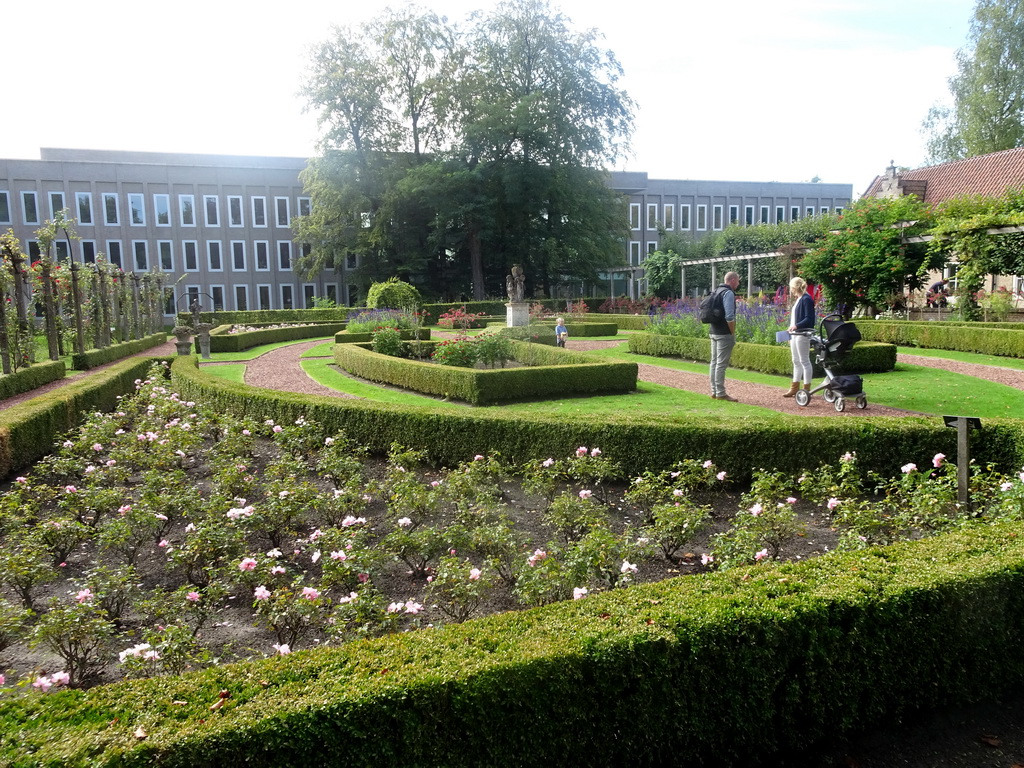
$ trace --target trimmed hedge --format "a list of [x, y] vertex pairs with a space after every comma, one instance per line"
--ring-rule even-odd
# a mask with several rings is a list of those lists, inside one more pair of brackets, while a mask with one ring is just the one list
[[77, 426], [83, 416], [94, 411], [112, 412], [117, 406], [117, 398], [134, 390], [134, 380], [144, 377], [153, 361], [161, 358], [146, 357], [126, 360], [105, 370], [65, 385], [51, 392], [5, 409], [0, 414], [0, 479], [27, 467], [50, 452], [55, 441], [64, 433]]
[[[172, 384], [184, 398], [207, 403], [211, 408], [279, 423], [292, 423], [301, 416], [330, 434], [341, 430], [374, 453], [384, 456], [392, 442], [425, 451], [432, 461], [451, 466], [481, 453], [498, 452], [512, 462], [570, 454], [580, 445], [597, 446], [618, 460], [627, 476], [667, 468], [682, 458], [710, 458], [737, 482], [744, 482], [756, 467], [794, 472], [835, 460], [848, 451], [856, 451], [864, 468], [893, 475], [909, 460], [925, 465], [936, 452], [956, 455], [956, 434], [937, 417], [884, 417], [831, 420], [826, 427], [818, 420], [794, 415], [763, 421], [692, 415], [683, 420], [660, 416], [637, 417], [623, 409], [622, 415], [599, 419], [568, 419], [558, 416], [515, 416], [498, 409], [477, 410], [375, 403], [371, 401], [311, 396], [250, 387], [220, 378], [198, 368], [196, 357], [176, 357], [172, 365]], [[1014, 419], [986, 419], [983, 438], [972, 441], [972, 458], [1016, 473], [1024, 463], [1024, 422]]]
[[24, 393], [65, 377], [67, 371], [65, 363], [61, 360], [55, 361], [46, 360], [19, 370], [11, 374], [0, 375], [0, 400]]
[[1024, 326], [1016, 323], [986, 324], [976, 323], [954, 324], [946, 322], [918, 322], [858, 321], [857, 325], [864, 339], [904, 346], [950, 350], [1019, 358], [1024, 358]]
[[[569, 338], [580, 337], [615, 336], [618, 332], [618, 327], [616, 323], [612, 322], [568, 321], [564, 324], [569, 334]], [[541, 323], [531, 323], [530, 327], [542, 328], [546, 332], [554, 334], [555, 323], [543, 322]]]
[[378, 354], [362, 345], [336, 345], [335, 362], [349, 373], [368, 380], [390, 384], [419, 392], [461, 400], [474, 405], [484, 405], [526, 399], [567, 397], [585, 394], [630, 392], [636, 389], [638, 366], [634, 363], [602, 362], [588, 356], [560, 349], [512, 341], [514, 360], [530, 364], [528, 368], [480, 369], [440, 365]]
[[[211, 352], [240, 352], [257, 346], [304, 339], [332, 336], [344, 330], [346, 323], [336, 322], [289, 327], [269, 328], [237, 333], [229, 333], [225, 330], [219, 333], [211, 333]], [[233, 326], [221, 326], [227, 330]], [[198, 340], [194, 343], [198, 346]]]
[[139, 339], [112, 345], [105, 348], [88, 350], [82, 354], [71, 354], [71, 366], [72, 370], [87, 370], [146, 351], [167, 341], [168, 337], [166, 333], [162, 331]]
[[[340, 331], [334, 334], [334, 340], [335, 344], [361, 344], [371, 342], [373, 337], [373, 333], [354, 333], [346, 331]], [[431, 329], [427, 328], [420, 328], [418, 334], [418, 338], [422, 340], [429, 340], [431, 337]], [[413, 332], [409, 330], [400, 330], [400, 338], [404, 340], [413, 340]]]
[[[659, 766], [679, 763], [679, 756], [742, 764], [919, 711], [993, 697], [1024, 681], [1024, 535], [1016, 522], [970, 528], [935, 538], [781, 565], [762, 566], [640, 585], [527, 611], [500, 614], [461, 624], [167, 677], [13, 699], [0, 703], [0, 761], [12, 766], [47, 765], [187, 768], [282, 767], [321, 765], [514, 766], [528, 763], [588, 766]], [[208, 709], [222, 690], [230, 696], [215, 714]]]
[[[243, 325], [320, 322], [346, 322], [353, 307], [337, 307], [328, 309], [289, 309], [205, 312], [200, 313], [200, 321], [217, 325]], [[180, 326], [192, 326], [192, 316], [190, 312], [180, 312], [176, 317], [176, 324]]]
[[605, 314], [589, 313], [586, 316], [586, 322], [594, 321], [603, 322], [614, 322], [620, 330], [645, 330], [649, 324], [651, 319], [648, 315]]
[[[648, 333], [631, 334], [628, 340], [629, 351], [633, 353], [659, 357], [676, 356], [704, 362], [710, 361], [711, 339], [700, 337], [682, 337]], [[788, 375], [792, 373], [792, 361], [789, 347], [737, 342], [733, 350], [730, 366], [768, 373]], [[858, 342], [837, 367], [837, 371], [859, 373], [874, 373], [892, 371], [896, 363], [896, 347], [890, 344], [867, 342]], [[815, 365], [815, 374], [820, 377], [823, 373], [820, 366]]]

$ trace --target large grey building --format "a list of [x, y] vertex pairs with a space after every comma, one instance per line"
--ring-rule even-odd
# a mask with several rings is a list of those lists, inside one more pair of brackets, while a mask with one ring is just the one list
[[[127, 271], [146, 272], [158, 269], [170, 276], [167, 311], [186, 307], [189, 294], [200, 294], [222, 309], [272, 309], [310, 306], [314, 297], [327, 297], [341, 304], [358, 304], [361, 298], [349, 277], [358, 266], [355, 256], [348, 257], [342, 270], [321, 273], [315, 280], [306, 280], [292, 270], [293, 259], [305, 245], [295, 242], [290, 219], [308, 211], [310, 203], [298, 178], [306, 159], [42, 148], [39, 159], [0, 159], [0, 227], [12, 227], [27, 254], [38, 255], [34, 230], [61, 209], [70, 209], [80, 241], [57, 243], [58, 257], [65, 258], [70, 250], [76, 260], [93, 263], [100, 254]], [[804, 183], [649, 180], [646, 173], [618, 172], [610, 174], [610, 185], [630, 197], [630, 239], [626, 245], [623, 272], [613, 291], [639, 295], [643, 288], [642, 267], [645, 257], [658, 249], [660, 230], [703, 237], [733, 222], [748, 224], [788, 221], [850, 204], [852, 185]]]

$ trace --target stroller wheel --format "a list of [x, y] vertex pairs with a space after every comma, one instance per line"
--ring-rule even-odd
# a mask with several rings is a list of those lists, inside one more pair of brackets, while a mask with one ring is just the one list
[[830, 389], [824, 389], [823, 396], [825, 401], [830, 403], [835, 402], [837, 396], [835, 392]]
[[803, 389], [797, 391], [795, 398], [797, 405], [803, 407], [807, 406], [810, 401], [810, 394], [805, 390], [801, 390]]
[[866, 409], [867, 405], [867, 400], [865, 395], [861, 395], [856, 398], [856, 406], [860, 409]]
[[843, 412], [845, 409], [845, 401], [842, 397], [838, 397], [834, 403], [834, 407], [837, 412]]

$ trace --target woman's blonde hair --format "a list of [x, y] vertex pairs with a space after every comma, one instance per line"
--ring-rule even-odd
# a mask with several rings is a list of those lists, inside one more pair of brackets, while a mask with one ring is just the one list
[[790, 290], [797, 293], [802, 294], [806, 292], [807, 284], [803, 278], [798, 276], [793, 278], [792, 278], [789, 284]]

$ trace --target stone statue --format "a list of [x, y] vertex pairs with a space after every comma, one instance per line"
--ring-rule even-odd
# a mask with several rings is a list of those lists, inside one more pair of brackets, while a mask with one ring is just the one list
[[521, 265], [513, 265], [511, 273], [506, 279], [506, 286], [508, 295], [511, 302], [523, 302], [525, 295], [525, 275]]
[[201, 307], [197, 296], [192, 301], [190, 305], [190, 310], [192, 317], [193, 329], [199, 329]]

